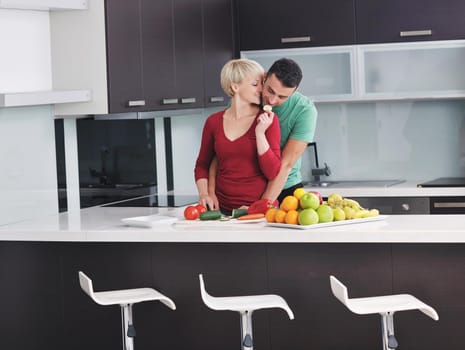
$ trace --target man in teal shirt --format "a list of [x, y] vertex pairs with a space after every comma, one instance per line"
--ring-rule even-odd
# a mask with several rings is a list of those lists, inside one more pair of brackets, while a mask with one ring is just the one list
[[[281, 168], [275, 179], [269, 181], [262, 198], [281, 201], [286, 195], [292, 195], [295, 189], [303, 187], [301, 175], [301, 157], [307, 147], [308, 143], [313, 141], [317, 118], [317, 111], [312, 101], [307, 97], [296, 91], [302, 79], [302, 71], [296, 62], [287, 58], [283, 58], [274, 62], [266, 74], [263, 85], [262, 98], [262, 104], [272, 106], [272, 110], [279, 118], [281, 133]], [[211, 202], [207, 204], [210, 209], [218, 209], [218, 204], [215, 193], [216, 159], [213, 159], [210, 169], [209, 192], [211, 196]]]
[[317, 111], [312, 101], [303, 95], [296, 91], [302, 79], [302, 71], [296, 62], [290, 59], [283, 58], [274, 62], [268, 71], [265, 78], [262, 95], [262, 104], [273, 106], [273, 111], [279, 118], [281, 130], [281, 169], [276, 178], [269, 183], [262, 197], [274, 200], [278, 197], [279, 203], [286, 195], [292, 195], [296, 188], [303, 187], [301, 175], [301, 157], [309, 142], [313, 141], [317, 118]]

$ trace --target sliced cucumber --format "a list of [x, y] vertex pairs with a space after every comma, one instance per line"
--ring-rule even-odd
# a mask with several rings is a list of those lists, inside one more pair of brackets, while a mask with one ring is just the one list
[[248, 214], [248, 209], [233, 209], [232, 213], [232, 217], [235, 218], [237, 218]]
[[221, 214], [220, 210], [210, 210], [212, 211], [207, 211], [200, 214], [199, 218], [202, 220], [206, 221], [207, 220], [217, 220], [221, 219]]

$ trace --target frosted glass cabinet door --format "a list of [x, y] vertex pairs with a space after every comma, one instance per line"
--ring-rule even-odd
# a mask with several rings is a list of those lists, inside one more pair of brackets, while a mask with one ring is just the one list
[[355, 94], [354, 89], [354, 47], [345, 46], [341, 46], [336, 48], [317, 48], [274, 50], [246, 51], [241, 52], [241, 57], [252, 59], [258, 62], [264, 67], [265, 71], [269, 69], [273, 62], [284, 57], [290, 58], [296, 61], [300, 66], [303, 72], [303, 80], [299, 87], [299, 91], [303, 94], [310, 97], [316, 102], [349, 100], [354, 98]]
[[360, 90], [362, 98], [430, 98], [461, 97], [465, 96], [465, 75], [463, 70], [465, 59], [465, 41], [442, 41], [444, 42], [376, 45], [359, 46], [360, 80]]

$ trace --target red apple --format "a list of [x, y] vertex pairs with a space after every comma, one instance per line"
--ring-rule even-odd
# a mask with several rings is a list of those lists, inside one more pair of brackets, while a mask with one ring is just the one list
[[321, 194], [319, 192], [315, 191], [309, 191], [309, 192], [314, 194], [318, 196], [316, 197], [318, 197], [320, 201], [320, 206], [323, 202], [323, 198]]

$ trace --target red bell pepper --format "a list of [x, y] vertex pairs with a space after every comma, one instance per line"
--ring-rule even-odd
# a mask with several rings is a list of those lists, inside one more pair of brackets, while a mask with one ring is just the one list
[[260, 213], [265, 214], [269, 208], [273, 207], [273, 203], [271, 200], [264, 198], [266, 199], [261, 199], [256, 201], [249, 206], [248, 210], [248, 214], [256, 214]]

